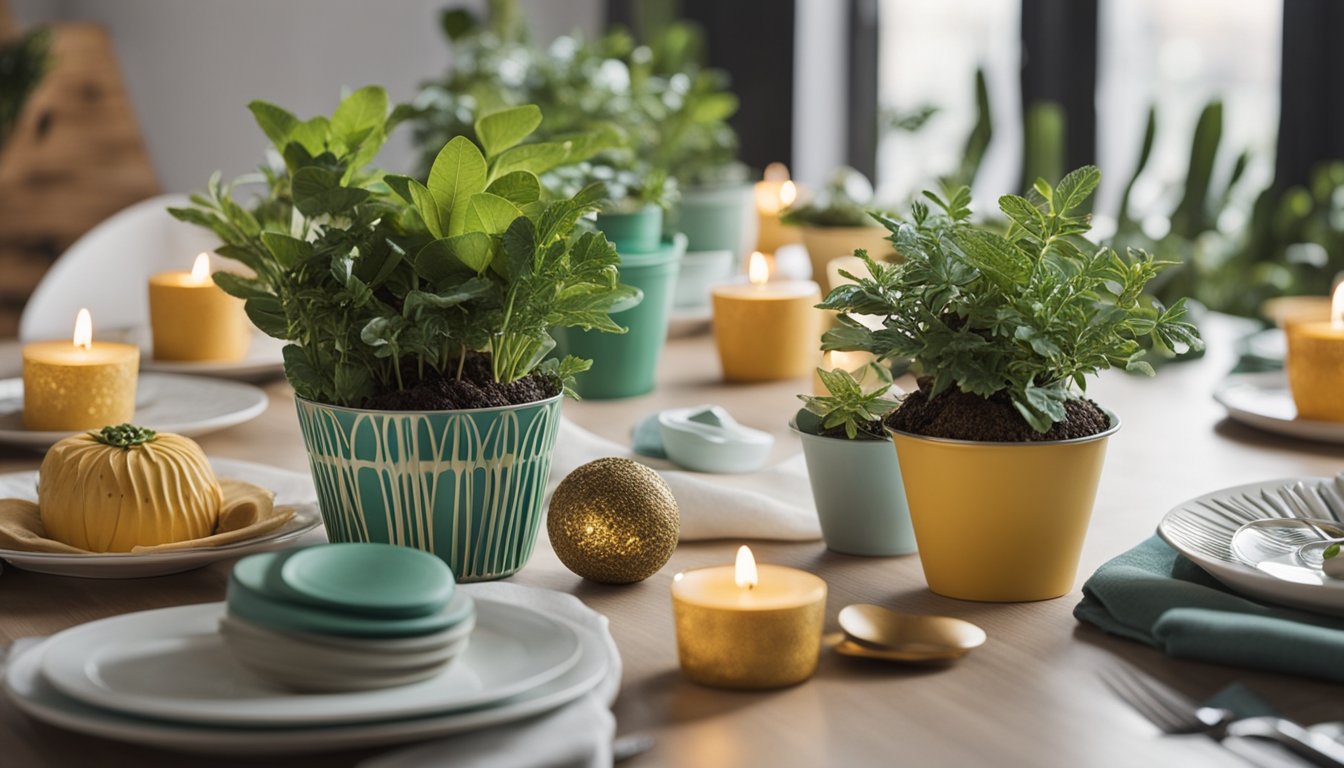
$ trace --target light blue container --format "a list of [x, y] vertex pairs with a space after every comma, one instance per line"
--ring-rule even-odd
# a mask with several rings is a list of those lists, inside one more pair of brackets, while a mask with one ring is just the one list
[[560, 418], [561, 395], [544, 401], [515, 406], [449, 411], [372, 411], [331, 406], [296, 398], [296, 406], [328, 539], [334, 542], [367, 541], [393, 544], [429, 551], [447, 562], [459, 583], [497, 579], [516, 573], [529, 559], [543, 521], [542, 503]]
[[890, 556], [912, 554], [917, 548], [897, 456], [890, 440], [853, 440], [809, 434], [793, 428], [801, 438], [817, 513], [827, 547], [839, 553], [868, 556]]
[[687, 250], [691, 252], [723, 250], [731, 250], [734, 254], [733, 270], [741, 266], [743, 257], [754, 248], [757, 236], [757, 229], [754, 184], [740, 183], [682, 189], [679, 203], [668, 211], [665, 230], [683, 232], [688, 238]]

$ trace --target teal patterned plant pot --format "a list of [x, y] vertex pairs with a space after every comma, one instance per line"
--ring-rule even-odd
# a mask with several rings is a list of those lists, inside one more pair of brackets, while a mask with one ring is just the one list
[[295, 398], [327, 537], [333, 542], [368, 541], [412, 547], [436, 554], [449, 565], [459, 583], [504, 578], [521, 569], [530, 557], [543, 522], [542, 503], [560, 418], [561, 395], [544, 401], [517, 406], [449, 411], [375, 411], [337, 407]]

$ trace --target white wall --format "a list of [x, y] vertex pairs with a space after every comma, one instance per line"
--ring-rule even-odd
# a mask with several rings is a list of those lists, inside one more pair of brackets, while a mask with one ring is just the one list
[[[61, 20], [94, 20], [109, 29], [154, 167], [166, 192], [189, 192], [201, 188], [214, 170], [222, 170], [227, 178], [250, 171], [261, 161], [266, 141], [255, 126], [245, 104], [254, 99], [270, 100], [304, 117], [331, 112], [343, 87], [384, 84], [395, 102], [413, 97], [420, 82], [444, 72], [450, 57], [438, 25], [439, 10], [446, 6], [484, 7], [484, 0], [461, 2], [448, 0], [97, 0], [9, 0], [22, 25]], [[536, 38], [543, 41], [578, 27], [590, 33], [600, 28], [602, 0], [523, 0], [523, 7]], [[408, 170], [414, 160], [407, 128], [395, 135], [379, 161], [387, 168]]]
[[848, 4], [831, 0], [796, 0], [794, 84], [794, 145], [791, 166], [793, 177], [815, 188], [820, 188], [846, 160], [845, 144], [848, 127], [847, 89], [848, 69]]

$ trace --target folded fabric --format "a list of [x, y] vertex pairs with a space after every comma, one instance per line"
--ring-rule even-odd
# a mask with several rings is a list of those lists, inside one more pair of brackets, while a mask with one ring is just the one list
[[1234, 593], [1155, 536], [1103, 565], [1083, 586], [1084, 598], [1074, 610], [1075, 617], [1111, 633], [1154, 646], [1175, 657], [1310, 677], [1344, 683], [1344, 620], [1307, 612], [1261, 604]]
[[678, 470], [669, 462], [638, 456], [628, 447], [599, 437], [566, 420], [562, 420], [553, 457], [548, 496], [565, 476], [579, 466], [595, 459], [611, 456], [635, 459], [654, 468], [667, 483], [677, 501], [681, 518], [681, 541], [729, 538], [805, 541], [818, 539], [821, 535], [804, 461], [801, 453], [758, 472], [734, 475], [712, 475]]
[[[132, 548], [132, 554], [139, 554], [213, 547], [245, 541], [278, 529], [294, 516], [294, 508], [274, 505], [274, 495], [271, 491], [243, 481], [225, 478], [220, 480], [224, 500], [213, 535], [190, 540]], [[46, 537], [41, 521], [38, 504], [29, 499], [0, 499], [0, 549], [63, 554], [96, 554]]]
[[605, 639], [610, 665], [608, 673], [595, 689], [562, 708], [539, 717], [434, 741], [376, 757], [360, 764], [358, 768], [426, 768], [451, 764], [455, 768], [492, 768], [499, 765], [517, 768], [596, 768], [612, 764], [611, 746], [615, 731], [615, 722], [610, 710], [619, 690], [621, 675], [620, 656], [607, 628], [607, 619], [585, 606], [574, 596], [548, 590], [504, 583], [464, 585], [460, 587], [476, 598], [492, 599], [528, 607], [570, 620], [596, 632]]

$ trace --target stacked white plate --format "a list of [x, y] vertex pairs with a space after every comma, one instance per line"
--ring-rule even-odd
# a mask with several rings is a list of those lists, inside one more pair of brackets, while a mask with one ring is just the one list
[[56, 634], [11, 661], [4, 677], [7, 693], [21, 710], [38, 719], [79, 732], [143, 744], [197, 752], [270, 753], [335, 750], [394, 743], [456, 733], [519, 720], [566, 704], [596, 687], [614, 664], [609, 636], [542, 611], [478, 597], [470, 641], [453, 662], [428, 680], [395, 687], [335, 693], [298, 693], [278, 686], [240, 664], [225, 646], [219, 625], [227, 610], [224, 602], [184, 606], [123, 615], [86, 624]]

